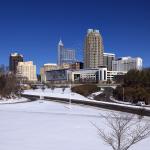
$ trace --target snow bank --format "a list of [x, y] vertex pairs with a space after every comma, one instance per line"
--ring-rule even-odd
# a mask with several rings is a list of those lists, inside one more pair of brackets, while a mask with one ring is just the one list
[[21, 97], [23, 98], [16, 97], [18, 98], [14, 98], [8, 99], [4, 98], [0, 100], [0, 104], [11, 104], [15, 103], [28, 102], [30, 100], [26, 98]]
[[[46, 96], [58, 98], [62, 98], [71, 99], [80, 100], [87, 101], [95, 103], [105, 104], [108, 105], [110, 104], [116, 106], [116, 105], [118, 106], [122, 106], [126, 108], [136, 108], [134, 109], [144, 108], [148, 110], [150, 110], [150, 108], [141, 106], [129, 105], [128, 106], [125, 102], [121, 103], [108, 102], [104, 101], [98, 101], [93, 99], [87, 98], [81, 95], [76, 93], [70, 92], [70, 88], [66, 88], [64, 92], [63, 93], [62, 88], [56, 88], [53, 90], [49, 89], [41, 90], [43, 89], [29, 90], [25, 90], [23, 94], [33, 95], [40, 96]], [[96, 92], [96, 94], [98, 94], [101, 92]]]
[[53, 90], [49, 89], [41, 90], [43, 89], [29, 90], [25, 90], [23, 94], [35, 95], [40, 96], [44, 96], [55, 97], [62, 98], [66, 98], [70, 99], [68, 98], [75, 99], [83, 100], [87, 100], [89, 99], [79, 94], [72, 92], [70, 92], [70, 88], [66, 88], [64, 92], [63, 92], [62, 88], [56, 88]]
[[94, 97], [99, 95], [103, 93], [104, 92], [101, 91], [93, 93], [87, 97], [90, 99], [94, 99]]

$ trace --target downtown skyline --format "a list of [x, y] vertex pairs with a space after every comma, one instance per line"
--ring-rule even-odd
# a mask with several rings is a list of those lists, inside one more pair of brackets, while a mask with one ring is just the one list
[[[150, 15], [149, 2], [145, 0], [146, 1], [136, 0], [119, 2], [118, 0], [115, 1], [109, 0], [105, 2], [96, 0], [92, 1], [92, 5], [87, 2], [75, 3], [75, 1], [70, 2], [66, 0], [60, 1], [51, 1], [51, 3], [47, 1], [37, 1], [35, 4], [34, 1], [20, 1], [14, 0], [13, 2], [9, 1], [10, 2], [9, 6], [6, 2], [1, 2], [0, 9], [0, 18], [2, 22], [0, 26], [0, 45], [1, 55], [0, 64], [8, 65], [9, 56], [11, 52], [16, 52], [20, 53], [24, 55], [25, 60], [33, 60], [37, 67], [37, 72], [39, 72], [39, 68], [45, 63], [57, 63], [57, 45], [61, 37], [62, 40], [68, 48], [72, 48], [76, 50], [77, 60], [83, 61], [83, 56], [84, 42], [86, 34], [87, 29], [92, 28], [100, 30], [100, 32], [103, 38], [104, 46], [104, 52], [115, 53], [117, 57], [128, 56], [136, 57], [138, 56], [143, 59], [144, 67], [149, 67], [150, 65], [149, 61], [150, 51], [149, 52], [150, 46], [149, 42], [150, 40], [150, 31], [149, 29], [150, 23], [149, 19]], [[92, 7], [92, 11], [89, 11], [91, 7]], [[82, 10], [84, 7], [84, 13]]]

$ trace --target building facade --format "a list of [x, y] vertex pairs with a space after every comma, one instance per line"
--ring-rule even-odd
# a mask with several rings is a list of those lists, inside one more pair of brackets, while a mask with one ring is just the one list
[[57, 64], [51, 63], [46, 63], [48, 64], [44, 64], [43, 68], [42, 66], [40, 70], [41, 80], [42, 82], [46, 82], [46, 71], [54, 70], [59, 69], [59, 66]]
[[142, 59], [139, 57], [134, 58], [130, 57], [123, 57], [121, 58], [120, 58], [116, 60], [112, 61], [112, 70], [115, 71], [124, 71], [128, 72], [128, 71], [133, 69], [137, 70], [141, 70], [143, 65]]
[[109, 53], [104, 53], [104, 66], [106, 66], [109, 71], [112, 71], [112, 61], [115, 60], [115, 54]]
[[75, 62], [75, 63], [70, 65], [70, 69], [77, 70], [83, 69], [83, 62]]
[[34, 65], [32, 61], [27, 61], [29, 62], [19, 62], [17, 68], [17, 72], [18, 76], [24, 77], [27, 78], [28, 81], [37, 81], [36, 70], [36, 65]]
[[16, 74], [17, 72], [17, 66], [19, 62], [23, 62], [23, 55], [16, 53], [11, 53], [9, 59], [9, 69], [12, 73]]
[[55, 83], [59, 82], [63, 83], [64, 82], [68, 82], [69, 80], [69, 72], [71, 72], [67, 69], [56, 69], [58, 70], [54, 70], [46, 71], [46, 81], [49, 82], [55, 82]]
[[60, 40], [58, 44], [58, 65], [61, 66], [63, 64], [71, 64], [75, 62], [76, 61], [75, 50], [73, 49], [68, 49], [67, 47], [67, 50], [64, 46], [64, 45], [61, 40]]
[[60, 69], [56, 70], [46, 71], [46, 82], [49, 82], [54, 81], [56, 83], [65, 83], [69, 81], [69, 82], [71, 81], [73, 83], [80, 83], [78, 84], [85, 83], [106, 83], [108, 81], [113, 81], [115, 77], [116, 76], [120, 75], [124, 75], [128, 72], [116, 71], [109, 71], [108, 72], [107, 67], [102, 66], [104, 67], [89, 69], [72, 70], [64, 69]]
[[109, 81], [113, 81], [116, 75], [117, 76], [124, 75], [128, 72], [124, 71], [107, 71], [107, 80]]
[[103, 56], [104, 50], [102, 36], [100, 35], [99, 30], [88, 29], [87, 34], [85, 39], [84, 48], [84, 68], [96, 68], [100, 66], [103, 66], [104, 64], [104, 58]]
[[83, 69], [70, 72], [71, 75], [70, 76], [71, 81], [74, 83], [90, 83], [88, 82], [96, 83], [100, 83], [110, 81], [112, 81], [113, 83], [115, 76], [122, 75], [124, 75], [128, 72], [116, 71], [108, 71], [106, 67], [99, 67], [101, 68], [89, 69]]

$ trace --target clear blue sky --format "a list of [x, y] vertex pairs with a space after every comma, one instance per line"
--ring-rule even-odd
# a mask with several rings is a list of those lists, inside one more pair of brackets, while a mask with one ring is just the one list
[[109, 52], [116, 53], [117, 57], [126, 56], [139, 56], [143, 58], [145, 67], [150, 66], [150, 4], [149, 0], [78, 0], [10, 0], [0, 0], [0, 64], [8, 64], [8, 59], [10, 52], [16, 51], [24, 55], [25, 60], [33, 60], [37, 67], [39, 73], [39, 68], [45, 63], [57, 61], [57, 44], [61, 36], [66, 48], [67, 47], [76, 49], [78, 60], [82, 60], [83, 52], [83, 45], [86, 32], [88, 28], [92, 28], [99, 29], [102, 35], [104, 43], [105, 52]]

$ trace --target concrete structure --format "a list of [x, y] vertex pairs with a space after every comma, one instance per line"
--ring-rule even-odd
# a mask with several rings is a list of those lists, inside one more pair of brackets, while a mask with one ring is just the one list
[[99, 74], [99, 82], [103, 81], [107, 81], [107, 68], [104, 66], [100, 66], [102, 67], [98, 68]]
[[121, 58], [120, 58], [116, 60], [112, 61], [112, 70], [115, 71], [124, 71], [122, 72], [126, 71], [127, 72], [132, 69], [141, 70], [143, 65], [142, 60], [140, 57], [133, 58], [131, 57], [123, 57]]
[[98, 68], [99, 66], [103, 66], [104, 64], [104, 59], [103, 54], [104, 50], [102, 37], [101, 36], [99, 32], [99, 30], [88, 29], [87, 34], [85, 39], [84, 48], [84, 66], [85, 70], [87, 68]]
[[75, 50], [73, 49], [68, 49], [67, 47], [67, 50], [64, 46], [64, 45], [61, 40], [60, 40], [58, 44], [58, 65], [61, 66], [63, 64], [71, 64], [75, 62], [76, 61]]
[[75, 83], [97, 83], [99, 79], [99, 74], [98, 69], [80, 69], [82, 70], [73, 71], [71, 72], [70, 77], [72, 82]]
[[71, 76], [72, 82], [77, 83], [94, 83], [103, 82], [107, 81], [107, 68], [100, 68], [96, 69], [96, 68], [94, 69], [83, 69], [76, 71], [72, 71]]
[[29, 62], [19, 62], [17, 68], [17, 74], [20, 76], [25, 77], [29, 80], [27, 81], [37, 81], [36, 70], [36, 66], [35, 64], [34, 66], [32, 61], [27, 61]]
[[104, 66], [106, 66], [109, 71], [112, 71], [112, 61], [115, 60], [115, 54], [111, 53], [104, 53]]
[[71, 74], [70, 78], [72, 82], [78, 83], [87, 82], [94, 82], [96, 83], [109, 81], [113, 81], [114, 77], [118, 75], [124, 75], [128, 72], [116, 71], [108, 71], [106, 67], [100, 67], [102, 68], [88, 69], [83, 69], [75, 71], [72, 71]]
[[46, 71], [54, 70], [59, 69], [59, 66], [57, 64], [53, 63], [46, 63], [48, 64], [44, 64], [43, 68], [42, 66], [40, 70], [41, 80], [42, 82], [46, 82]]
[[16, 74], [17, 72], [17, 66], [19, 62], [23, 62], [23, 55], [16, 53], [11, 53], [9, 59], [9, 69], [12, 73]]

